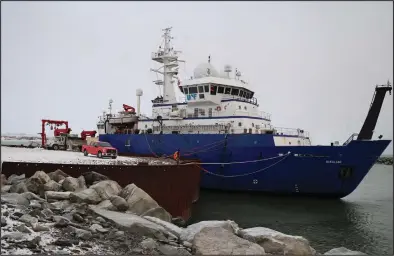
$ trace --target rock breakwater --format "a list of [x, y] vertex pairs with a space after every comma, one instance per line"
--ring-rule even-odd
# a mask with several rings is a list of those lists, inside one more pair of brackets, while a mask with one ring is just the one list
[[[116, 182], [100, 174], [92, 172], [79, 177], [72, 177], [60, 170], [47, 174], [39, 170], [32, 176], [27, 178], [23, 175], [1, 176], [1, 248], [2, 254], [127, 254], [146, 255], [215, 255], [219, 254], [238, 255], [319, 255], [304, 237], [287, 235], [277, 231], [262, 227], [243, 229], [231, 220], [204, 221], [183, 227], [178, 217], [172, 216], [144, 191], [134, 184], [129, 184], [123, 188]], [[343, 248], [336, 248], [324, 254], [358, 255], [363, 253]]]

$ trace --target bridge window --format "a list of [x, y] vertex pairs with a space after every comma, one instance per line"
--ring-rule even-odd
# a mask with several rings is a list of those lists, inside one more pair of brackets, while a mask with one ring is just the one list
[[242, 90], [240, 92], [240, 97], [244, 97], [245, 92]]
[[224, 87], [220, 86], [218, 88], [218, 93], [222, 93], [223, 95], [224, 91]]
[[217, 87], [218, 86], [211, 85], [211, 89], [210, 94], [212, 95], [216, 95]]
[[194, 117], [198, 117], [198, 108], [194, 108]]
[[201, 116], [205, 116], [205, 109], [199, 109], [199, 113]]
[[204, 91], [204, 90], [203, 86], [198, 86], [198, 91], [199, 93], [203, 93]]
[[231, 88], [230, 87], [226, 87], [225, 90], [225, 94], [230, 94], [231, 90]]
[[197, 93], [197, 87], [190, 87], [189, 90], [189, 94], [196, 93]]
[[199, 98], [202, 99], [206, 98], [205, 97], [205, 95], [203, 94], [199, 94]]
[[188, 94], [188, 88], [184, 88], [183, 90], [184, 94]]
[[204, 87], [205, 92], [209, 92], [209, 87], [210, 86], [206, 85]]
[[233, 95], [238, 96], [239, 92], [239, 89], [233, 89], [231, 93], [231, 95]]

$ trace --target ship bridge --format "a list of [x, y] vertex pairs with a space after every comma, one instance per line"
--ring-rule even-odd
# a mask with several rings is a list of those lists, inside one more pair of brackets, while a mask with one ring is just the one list
[[247, 88], [248, 84], [244, 80], [240, 79], [241, 73], [237, 70], [234, 78], [230, 78], [231, 67], [227, 65], [221, 75], [210, 63], [202, 63], [195, 68], [193, 77], [189, 80], [185, 80], [179, 87], [181, 91], [185, 96], [186, 102], [190, 105], [219, 105], [224, 101], [234, 100], [246, 102], [258, 106], [257, 99], [253, 97], [255, 92]]

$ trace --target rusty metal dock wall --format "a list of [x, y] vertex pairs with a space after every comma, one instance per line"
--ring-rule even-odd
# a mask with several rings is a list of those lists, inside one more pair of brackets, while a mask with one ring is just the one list
[[37, 171], [43, 171], [48, 173], [59, 169], [71, 176], [78, 177], [84, 173], [94, 171], [107, 176], [109, 178], [118, 182], [123, 187], [131, 183], [135, 184], [146, 192], [174, 217], [181, 217], [187, 221], [191, 216], [192, 203], [198, 199], [200, 186], [200, 169], [198, 165], [103, 165], [73, 164], [38, 163], [27, 162], [3, 162], [0, 171], [8, 177], [13, 174], [25, 174], [27, 178], [31, 176]]

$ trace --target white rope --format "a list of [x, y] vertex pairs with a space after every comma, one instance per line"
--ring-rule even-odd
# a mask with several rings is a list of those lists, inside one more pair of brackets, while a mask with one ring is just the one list
[[251, 163], [265, 161], [274, 159], [282, 157], [286, 157], [292, 153], [290, 152], [289, 152], [285, 155], [272, 157], [270, 158], [260, 159], [247, 161], [239, 162], [234, 162], [216, 163], [202, 163], [194, 162], [181, 164], [184, 165], [198, 164], [203, 165], [223, 165], [236, 164], [240, 164]]
[[235, 175], [229, 175], [229, 176], [213, 173], [208, 171], [204, 169], [203, 168], [204, 172], [205, 172], [211, 175], [224, 178], [231, 178], [247, 176], [255, 174], [266, 170], [278, 164], [285, 159], [291, 154], [289, 152], [287, 155], [283, 156], [283, 158], [273, 164], [270, 165], [266, 167], [250, 173]]

